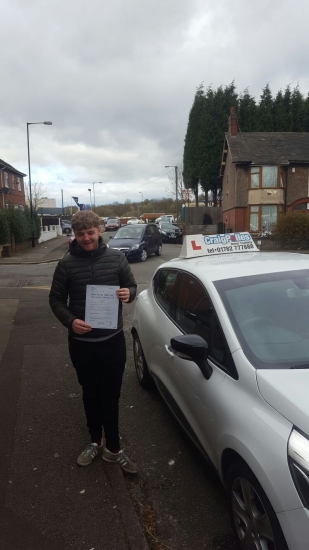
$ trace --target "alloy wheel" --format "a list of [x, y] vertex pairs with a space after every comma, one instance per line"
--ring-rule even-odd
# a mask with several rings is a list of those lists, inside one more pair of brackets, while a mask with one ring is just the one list
[[237, 477], [234, 481], [232, 488], [232, 507], [234, 520], [237, 533], [242, 546], [246, 550], [276, 550], [275, 540], [270, 519], [258, 494], [247, 478]]
[[147, 250], [145, 249], [143, 249], [141, 253], [141, 261], [146, 261], [147, 257], [148, 257]]

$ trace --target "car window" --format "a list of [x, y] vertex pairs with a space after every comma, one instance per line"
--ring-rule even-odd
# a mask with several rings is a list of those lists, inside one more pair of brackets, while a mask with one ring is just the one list
[[155, 282], [155, 286], [154, 291], [156, 299], [162, 308], [170, 317], [174, 318], [176, 302], [177, 298], [178, 286], [176, 283], [178, 278], [178, 272], [175, 270], [164, 269], [156, 273]]
[[174, 315], [176, 324], [187, 334], [197, 334], [207, 341], [209, 353], [209, 358], [212, 360], [221, 368], [228, 371], [233, 377], [237, 377], [236, 369], [229, 349], [212, 303], [209, 296], [204, 287], [197, 279], [190, 274], [183, 273], [181, 279]]

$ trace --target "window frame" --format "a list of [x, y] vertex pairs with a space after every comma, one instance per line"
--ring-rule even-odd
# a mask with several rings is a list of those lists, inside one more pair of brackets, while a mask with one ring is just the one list
[[[189, 276], [199, 285], [210, 304], [210, 308], [213, 312], [211, 319], [211, 332], [210, 341], [208, 342], [209, 356], [208, 354], [209, 361], [234, 379], [238, 380], [238, 375], [236, 367], [217, 313], [210, 296], [202, 282], [196, 277], [192, 273], [171, 268], [172, 269], [161, 268], [156, 274], [153, 280], [153, 293], [154, 299], [158, 306], [168, 317], [179, 330], [184, 334], [197, 334], [197, 332], [187, 332], [185, 328], [176, 320], [176, 312], [179, 302], [179, 298], [182, 282], [184, 276]], [[170, 312], [167, 311], [157, 297], [157, 291], [160, 275], [163, 271], [167, 271], [170, 273], [176, 274], [176, 278], [174, 284], [175, 289]], [[228, 365], [222, 363], [216, 358], [212, 356], [214, 333], [216, 327], [218, 329], [225, 348], [226, 362]]]
[[[281, 167], [277, 165], [251, 165], [249, 171], [249, 176], [248, 189], [273, 189], [282, 188], [281, 181], [282, 174], [281, 173]], [[263, 168], [269, 168], [269, 167], [273, 168], [274, 166], [277, 170], [277, 184], [278, 185], [269, 187], [267, 186], [263, 186]], [[259, 175], [259, 185], [256, 187], [252, 187], [251, 182], [251, 175], [257, 174], [258, 173]]]
[[9, 176], [8, 172], [4, 172], [4, 187], [9, 188]]
[[[263, 230], [262, 225], [262, 207], [269, 206], [276, 206], [277, 208], [277, 215], [276, 220], [277, 222], [279, 217], [283, 212], [283, 205], [277, 204], [251, 204], [249, 205], [248, 206], [248, 222], [249, 232], [254, 233], [260, 232]], [[258, 216], [258, 229], [251, 229], [251, 214], [257, 214]], [[257, 212], [251, 211], [251, 208], [258, 208]]]
[[18, 191], [22, 191], [21, 184], [21, 179], [19, 176], [17, 179], [17, 189]]

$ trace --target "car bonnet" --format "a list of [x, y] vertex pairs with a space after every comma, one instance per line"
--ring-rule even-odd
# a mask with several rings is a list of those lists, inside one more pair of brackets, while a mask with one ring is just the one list
[[309, 436], [309, 402], [308, 398], [309, 378], [309, 369], [274, 369], [268, 370], [260, 368], [257, 372], [257, 382], [259, 390], [264, 400], [289, 421]]

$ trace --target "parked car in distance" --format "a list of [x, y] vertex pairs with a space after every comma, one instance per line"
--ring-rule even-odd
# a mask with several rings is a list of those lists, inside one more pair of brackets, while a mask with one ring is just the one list
[[143, 223], [139, 218], [130, 218], [132, 219], [128, 220], [127, 225], [129, 225]]
[[156, 225], [154, 224], [138, 224], [134, 225], [126, 225], [120, 228], [110, 239], [108, 246], [119, 250], [123, 252], [129, 261], [139, 260], [140, 261], [145, 261], [149, 255], [153, 254], [160, 256], [162, 252], [162, 237]]
[[158, 224], [164, 221], [172, 223], [174, 222], [174, 218], [173, 215], [163, 215], [155, 220], [155, 223]]
[[120, 225], [120, 220], [115, 218], [109, 218], [106, 222], [105, 226], [105, 230], [107, 231], [116, 230], [120, 228], [121, 224]]
[[[202, 453], [214, 466], [228, 494], [228, 503], [233, 528], [240, 548], [267, 550], [304, 550], [309, 547], [309, 329], [309, 259], [307, 254], [258, 251], [249, 233], [241, 233], [208, 236], [198, 235], [185, 236], [179, 258], [160, 264], [147, 289], [138, 294], [133, 317], [132, 328], [134, 358], [137, 377], [142, 387], [148, 388], [154, 383], [173, 414]], [[201, 509], [201, 522], [205, 517], [205, 511]]]
[[71, 231], [71, 222], [66, 220], [62, 220], [61, 224], [62, 228], [62, 233], [67, 234], [69, 234]]
[[163, 221], [162, 221], [158, 224], [158, 228], [162, 236], [162, 241], [165, 242], [171, 242], [182, 243], [182, 231], [177, 224], [173, 224], [169, 222]]

